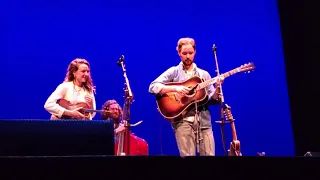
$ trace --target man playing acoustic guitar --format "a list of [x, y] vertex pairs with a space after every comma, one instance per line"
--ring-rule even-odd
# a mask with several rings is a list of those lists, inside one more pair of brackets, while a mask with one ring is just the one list
[[[218, 103], [218, 92], [213, 85], [209, 85], [206, 89], [208, 99], [207, 104], [197, 107], [199, 113], [196, 113], [195, 108], [187, 110], [178, 117], [171, 121], [180, 155], [181, 156], [195, 156], [197, 147], [198, 147], [198, 151], [201, 156], [215, 156], [215, 147], [211, 121], [211, 116], [208, 107], [209, 103], [213, 105]], [[187, 95], [191, 89], [189, 87], [181, 85], [168, 85], [168, 83], [177, 82], [182, 82], [186, 81], [192, 77], [197, 76], [205, 80], [211, 79], [210, 73], [198, 67], [194, 62], [194, 57], [196, 53], [196, 49], [195, 40], [191, 38], [182, 38], [178, 41], [176, 49], [182, 61], [176, 66], [171, 67], [164, 72], [151, 83], [149, 87], [149, 91], [150, 93], [158, 96], [173, 92], [181, 98]], [[216, 83], [217, 85], [223, 82], [223, 77], [221, 80]], [[199, 140], [201, 144], [198, 144]]]

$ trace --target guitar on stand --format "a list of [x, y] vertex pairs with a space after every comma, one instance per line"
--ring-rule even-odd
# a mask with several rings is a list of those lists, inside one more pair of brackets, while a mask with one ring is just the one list
[[232, 139], [233, 139], [231, 143], [230, 142], [230, 147], [228, 151], [228, 156], [242, 156], [242, 154], [240, 150], [240, 142], [237, 138], [237, 135], [234, 121], [235, 121], [231, 112], [231, 107], [226, 104], [225, 103], [224, 110], [225, 116], [227, 121], [230, 123], [231, 127], [232, 135]]

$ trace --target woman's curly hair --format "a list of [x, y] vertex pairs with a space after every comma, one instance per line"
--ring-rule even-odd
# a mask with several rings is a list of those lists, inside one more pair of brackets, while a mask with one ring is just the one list
[[[73, 74], [75, 72], [79, 69], [79, 65], [82, 64], [86, 64], [89, 68], [90, 70], [90, 65], [88, 61], [84, 59], [78, 58], [76, 58], [69, 64], [66, 75], [64, 81], [67, 82], [71, 82], [75, 80], [75, 78]], [[93, 85], [93, 81], [91, 77], [91, 75], [89, 75], [89, 77], [87, 81], [83, 84], [85, 89], [90, 92], [92, 91], [95, 92], [95, 86]]]

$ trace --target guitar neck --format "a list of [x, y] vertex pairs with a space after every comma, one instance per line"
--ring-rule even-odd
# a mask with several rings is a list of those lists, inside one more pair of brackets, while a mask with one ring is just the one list
[[106, 110], [99, 110], [89, 109], [83, 108], [82, 110], [85, 112], [97, 112], [102, 113]]
[[237, 135], [235, 126], [234, 122], [231, 122], [231, 124], [232, 136], [233, 140], [237, 140]]
[[[197, 90], [204, 88], [210, 85], [215, 83], [215, 81], [216, 83], [219, 77], [215, 77], [213, 78], [212, 78], [203, 82], [198, 85]], [[229, 77], [230, 76], [239, 72], [240, 72], [240, 69], [238, 68], [236, 68], [220, 75], [221, 76], [225, 78]]]
[[226, 120], [230, 122], [230, 123], [232, 134], [233, 141], [237, 140], [237, 136], [236, 129], [233, 116], [231, 112], [231, 108], [228, 104], [224, 104], [224, 111]]

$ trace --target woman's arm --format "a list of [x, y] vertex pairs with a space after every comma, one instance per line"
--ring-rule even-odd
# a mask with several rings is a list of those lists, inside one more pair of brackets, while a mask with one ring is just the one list
[[66, 92], [67, 88], [65, 83], [61, 83], [50, 96], [49, 96], [44, 105], [44, 108], [50, 113], [60, 118], [61, 118], [61, 116], [67, 113], [65, 108], [64, 108], [57, 103], [58, 100], [63, 98]]

